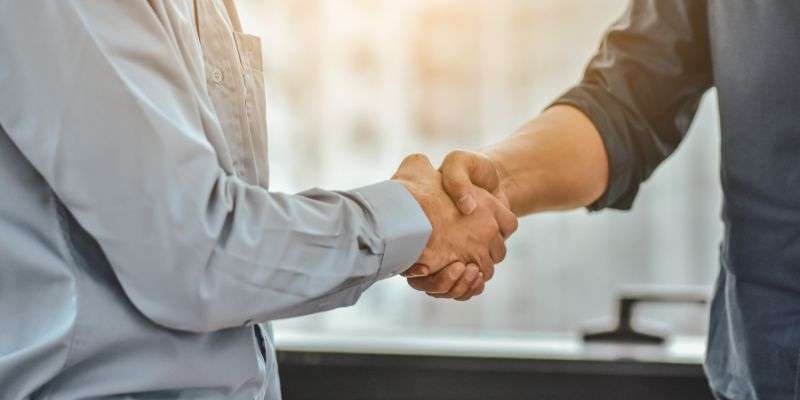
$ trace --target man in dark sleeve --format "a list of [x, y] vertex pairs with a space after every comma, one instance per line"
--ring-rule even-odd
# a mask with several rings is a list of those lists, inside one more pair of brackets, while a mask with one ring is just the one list
[[[517, 215], [587, 206], [593, 210], [605, 208], [630, 209], [641, 183], [676, 149], [689, 127], [704, 92], [714, 85], [718, 93], [722, 133], [721, 179], [725, 197], [723, 213], [725, 228], [720, 260], [721, 266], [712, 305], [706, 371], [717, 399], [799, 399], [800, 311], [800, 117], [797, 112], [800, 101], [800, 3], [792, 1], [713, 0], [633, 0], [622, 18], [611, 27], [588, 66], [583, 80], [513, 136], [480, 152], [456, 152], [449, 155], [442, 166], [445, 188], [465, 214], [472, 211], [470, 198], [477, 185], [505, 195]], [[427, 290], [431, 278], [416, 278], [409, 281], [416, 289]]]

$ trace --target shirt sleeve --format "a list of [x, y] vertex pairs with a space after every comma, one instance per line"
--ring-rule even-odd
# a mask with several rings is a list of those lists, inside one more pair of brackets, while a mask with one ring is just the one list
[[553, 103], [572, 106], [583, 112], [593, 123], [602, 137], [609, 159], [609, 184], [603, 196], [590, 206], [591, 211], [605, 208], [630, 209], [640, 186], [652, 173], [678, 146], [690, 126], [703, 95], [713, 82], [711, 67], [707, 22], [707, 5], [705, 0], [632, 0], [623, 16], [607, 31], [597, 52], [588, 64], [582, 82], [569, 90]]
[[293, 195], [269, 192], [223, 172], [203, 130], [219, 128], [203, 124], [194, 84], [180, 55], [179, 45], [147, 1], [66, 1], [39, 2], [0, 1], [0, 91], [4, 99], [0, 108], [0, 124], [84, 230], [98, 242], [129, 299], [143, 314], [162, 326], [189, 331], [208, 331], [310, 313], [353, 304], [362, 292], [378, 279], [392, 276], [415, 262], [430, 236], [430, 223], [413, 197], [400, 183], [388, 181], [343, 193], [316, 189]]

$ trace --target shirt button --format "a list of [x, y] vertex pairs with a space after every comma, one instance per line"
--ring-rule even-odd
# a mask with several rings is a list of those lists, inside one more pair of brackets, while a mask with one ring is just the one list
[[212, 73], [212, 79], [214, 82], [219, 84], [223, 81], [224, 77], [223, 73], [220, 69], [216, 68], [215, 69]]

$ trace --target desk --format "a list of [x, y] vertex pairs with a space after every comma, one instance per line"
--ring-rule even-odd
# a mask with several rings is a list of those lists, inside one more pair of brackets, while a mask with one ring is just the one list
[[712, 399], [701, 366], [704, 349], [703, 339], [698, 337], [674, 337], [662, 346], [640, 345], [636, 346], [595, 344], [585, 345], [577, 335], [531, 334], [453, 334], [441, 332], [411, 333], [398, 331], [314, 333], [279, 330], [275, 334], [285, 400], [326, 399], [377, 399], [398, 400], [402, 399], [461, 400], [482, 399], [613, 400], [701, 400]]

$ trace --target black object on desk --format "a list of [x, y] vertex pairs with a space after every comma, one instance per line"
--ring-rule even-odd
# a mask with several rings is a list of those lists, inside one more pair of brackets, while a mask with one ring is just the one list
[[667, 338], [661, 335], [641, 332], [635, 329], [632, 322], [634, 309], [636, 305], [643, 303], [692, 304], [706, 305], [708, 297], [707, 289], [703, 287], [671, 286], [627, 286], [620, 289], [617, 296], [618, 309], [617, 326], [610, 330], [595, 332], [584, 333], [583, 338], [585, 342], [606, 342], [640, 344], [663, 344]]

